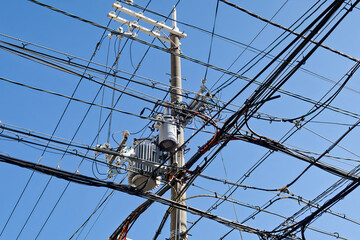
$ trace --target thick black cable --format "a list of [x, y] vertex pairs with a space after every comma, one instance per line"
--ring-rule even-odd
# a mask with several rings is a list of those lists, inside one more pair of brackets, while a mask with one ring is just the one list
[[118, 183], [104, 181], [83, 175], [69, 172], [59, 169], [53, 168], [43, 165], [34, 163], [3, 155], [0, 155], [0, 161], [6, 163], [29, 169], [54, 176], [58, 178], [85, 185], [96, 187], [103, 187], [112, 189], [126, 193], [132, 195], [137, 196], [161, 203], [162, 204], [180, 209], [196, 215], [201, 215], [205, 217], [218, 222], [227, 226], [233, 227], [247, 232], [261, 235], [263, 231], [241, 224], [220, 217], [189, 206], [184, 205], [180, 203], [164, 198], [158, 195], [154, 194], [150, 192], [142, 192], [135, 190], [135, 189], [125, 185], [117, 184]]
[[[317, 17], [304, 31], [305, 33], [313, 25], [320, 20], [319, 24], [318, 24], [302, 43], [294, 50], [287, 59], [264, 84], [259, 87], [255, 92], [251, 98], [247, 101], [249, 106], [254, 105], [254, 103], [265, 91], [285, 67], [306, 44], [312, 38], [334, 13], [341, 5], [341, 1], [330, 5], [329, 8]], [[248, 107], [247, 105], [227, 120], [221, 130], [223, 132], [228, 132], [238, 119], [242, 115], [247, 111]], [[282, 79], [282, 83], [278, 84], [277, 87], [278, 88], [288, 80], [293, 73], [303, 64], [301, 60], [298, 65], [289, 73]], [[319, 45], [331, 32], [330, 30], [322, 39], [304, 58], [303, 60], [306, 60], [316, 50]], [[254, 79], [261, 75], [266, 68], [272, 64], [272, 62], [259, 73]], [[236, 133], [243, 125], [243, 123], [238, 126], [232, 134]], [[272, 89], [271, 93], [267, 95], [269, 99], [276, 90], [277, 89]], [[227, 139], [221, 146], [225, 146], [230, 139]], [[256, 106], [257, 110], [263, 104], [257, 104]], [[219, 147], [213, 156], [219, 151], [223, 147]], [[196, 159], [196, 157], [193, 159], [189, 159], [188, 163]], [[298, 39], [296, 39], [288, 46], [290, 46]], [[286, 51], [286, 47], [280, 54]], [[219, 134], [220, 137], [217, 137], [218, 139], [222, 136]], [[324, 16], [323, 20], [321, 18]], [[257, 101], [262, 101], [261, 99]]]
[[[300, 45], [294, 51], [287, 59], [273, 74], [265, 83], [256, 90], [251, 98], [247, 101], [249, 106], [253, 105], [255, 101], [262, 101], [258, 100], [260, 96], [264, 95], [265, 91], [280, 73], [284, 68], [285, 70], [286, 63], [290, 63], [293, 58], [295, 57], [296, 53], [300, 51], [306, 44], [320, 29], [341, 5], [341, 2], [335, 2], [329, 6], [326, 11], [319, 15], [304, 31], [305, 33], [313, 25], [320, 20], [320, 22]], [[232, 126], [231, 122], [238, 121], [236, 120], [248, 110], [246, 105], [242, 110], [230, 117], [224, 125], [223, 130], [228, 123], [228, 129]], [[277, 84], [277, 88], [281, 86], [297, 70], [302, 63], [301, 60], [298, 65], [283, 78], [279, 84]], [[329, 31], [313, 49], [305, 56], [303, 60], [307, 59], [317, 48], [322, 41], [329, 35], [334, 28]], [[271, 93], [267, 94], [263, 99], [271, 97], [277, 89], [271, 89]], [[240, 125], [238, 122], [237, 128], [233, 132], [233, 134], [237, 132], [244, 125], [244, 121]], [[258, 104], [252, 114], [256, 112], [256, 110], [260, 108], [262, 104]], [[289, 46], [293, 44], [297, 39], [295, 39]], [[259, 73], [255, 79], [265, 70]], [[271, 62], [265, 69], [273, 63]], [[283, 49], [286, 51], [287, 48]], [[323, 20], [321, 18], [324, 16]], [[229, 130], [224, 130], [226, 132]]]
[[[140, 61], [138, 66], [140, 66], [141, 63], [144, 59], [150, 49], [150, 47], [149, 47]], [[123, 91], [117, 100], [114, 106], [116, 105], [121, 98], [123, 94]], [[132, 76], [131, 75], [131, 80], [134, 77], [138, 69], [138, 67], [134, 72]], [[108, 116], [104, 123], [102, 127], [103, 127], [107, 120], [108, 120], [109, 116], [108, 114]], [[124, 87], [127, 88], [128, 84], [129, 86], [130, 81], [128, 81], [126, 86]], [[63, 194], [66, 190], [66, 187], [63, 192]], [[154, 38], [153, 42], [155, 40]], [[56, 207], [55, 205], [54, 209]], [[150, 1], [149, 2], [150, 4]]]

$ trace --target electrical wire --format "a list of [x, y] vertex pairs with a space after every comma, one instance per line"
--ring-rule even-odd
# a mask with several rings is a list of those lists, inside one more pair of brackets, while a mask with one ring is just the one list
[[[32, 172], [20, 195], [7, 220], [0, 234], [0, 236], [2, 235], [7, 226], [21, 199], [34, 174], [34, 172]], [[54, 135], [57, 130], [59, 125], [63, 118], [71, 102], [71, 100], [69, 100], [57, 124], [53, 131], [52, 135]], [[98, 48], [100, 47], [102, 37], [104, 36], [106, 31], [104, 31], [101, 37], [99, 42], [96, 44], [95, 49], [91, 57], [90, 58], [90, 62], [91, 62], [93, 58], [94, 58]], [[75, 88], [71, 96], [72, 97], [74, 96], [82, 80], [84, 75], [82, 75]], [[46, 146], [42, 154], [43, 156], [46, 150]], [[108, 25], [109, 27], [110, 22], [109, 20], [107, 27]], [[22, 230], [21, 230], [18, 236], [21, 234]], [[40, 156], [39, 163], [41, 159], [41, 157]], [[91, 64], [89, 63], [88, 63], [89, 66]]]
[[209, 145], [213, 144], [214, 141], [210, 141]]
[[[211, 34], [210, 46], [207, 60], [207, 64], [209, 64], [211, 56], [213, 44], [213, 41], [215, 29], [216, 23], [218, 12], [219, 4], [219, 0], [217, 0], [216, 3], [215, 13], [214, 18], [213, 26]], [[205, 72], [204, 77], [203, 79], [205, 80], [207, 79], [208, 67], [207, 65]]]
[[90, 186], [97, 187], [103, 187], [112, 189], [126, 193], [155, 201], [165, 205], [172, 206], [196, 215], [202, 215], [210, 219], [226, 225], [240, 229], [244, 231], [256, 234], [262, 234], [262, 231], [245, 225], [239, 224], [234, 222], [203, 211], [189, 206], [184, 205], [149, 192], [143, 192], [137, 191], [127, 186], [111, 182], [104, 181], [83, 175], [64, 171], [59, 169], [53, 168], [43, 165], [33, 163], [10, 157], [4, 155], [0, 155], [0, 161], [3, 162], [34, 170], [43, 173], [52, 175], [62, 179]]
[[[333, 13], [335, 9], [339, 7], [339, 3], [337, 6], [336, 4], [336, 8], [332, 8], [334, 9], [330, 11], [327, 17], [329, 19], [332, 14]], [[233, 119], [237, 120], [238, 117], [234, 116], [232, 120], [232, 118], [228, 119], [228, 121], [229, 123], [231, 119], [233, 122]], [[306, 56], [310, 56], [311, 54], [317, 47], [316, 47]], [[308, 35], [308, 39], [310, 39], [311, 34], [315, 34], [315, 32], [313, 32]], [[333, 30], [330, 30], [325, 36], [325, 37], [329, 35], [329, 33]], [[255, 99], [254, 96], [250, 99], [249, 103], [250, 102], [251, 104], [251, 100], [254, 99]], [[259, 94], [260, 91], [258, 90], [254, 93]], [[240, 111], [240, 113], [241, 113], [245, 112], [246, 109], [245, 107], [245, 110]], [[291, 75], [287, 74], [287, 77], [285, 79], [289, 77]], [[282, 84], [278, 84], [277, 87], [280, 87], [281, 85]], [[242, 126], [243, 125], [238, 125], [238, 128]], [[294, 68], [293, 70], [290, 72], [294, 72]], [[271, 97], [271, 95], [268, 95], [268, 97]], [[324, 21], [322, 21], [323, 23], [321, 24], [324, 24]], [[325, 39], [323, 38], [321, 41], [322, 41]], [[256, 107], [259, 108], [260, 105]], [[329, 6], [332, 7], [332, 6], [333, 5]], [[335, 27], [331, 28], [334, 29], [334, 28]], [[307, 29], [303, 30], [306, 31], [306, 30]], [[258, 73], [257, 77], [259, 75]], [[300, 44], [299, 47], [301, 46]], [[289, 62], [292, 60], [288, 61]], [[329, 7], [328, 9], [330, 9]], [[320, 26], [319, 24], [318, 26]], [[292, 55], [294, 55], [293, 53]], [[253, 112], [255, 112], [254, 110]], [[240, 116], [239, 114], [238, 116]]]
[[[278, 91], [289, 96], [299, 99], [306, 102], [315, 103], [313, 104], [317, 103], [317, 101], [307, 98], [303, 96], [298, 95], [284, 90], [279, 89]], [[333, 111], [342, 113], [343, 114], [354, 117], [355, 118], [359, 118], [360, 115], [356, 113], [352, 112], [339, 108], [329, 105], [328, 108]], [[88, 69], [91, 70], [95, 70], [90, 67], [86, 68]], [[260, 84], [259, 82], [255, 81], [253, 83]], [[154, 85], [151, 85], [152, 88], [156, 88]], [[125, 78], [124, 79], [131, 81], [129, 80], [130, 79]], [[122, 77], [121, 77], [117, 75], [117, 77], [124, 78]], [[185, 95], [186, 98], [189, 98], [187, 97], [189, 96]], [[237, 106], [235, 105], [231, 103], [231, 105]], [[148, 85], [144, 84], [146, 85], [144, 86], [150, 86]], [[156, 89], [163, 90], [158, 88]], [[64, 62], [68, 63], [67, 61]], [[226, 102], [222, 102], [225, 103], [226, 105]], [[168, 92], [168, 90], [165, 91]], [[113, 75], [115, 74], [110, 74]], [[140, 82], [135, 82], [138, 83]], [[111, 69], [113, 69], [112, 67]], [[106, 74], [108, 74], [107, 72]], [[238, 105], [237, 107], [239, 107]]]

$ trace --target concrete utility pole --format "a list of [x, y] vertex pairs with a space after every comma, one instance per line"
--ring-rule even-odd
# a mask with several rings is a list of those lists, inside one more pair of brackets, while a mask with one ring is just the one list
[[[180, 57], [173, 54], [171, 54], [171, 102], [175, 104], [182, 102], [182, 87], [181, 70]], [[177, 240], [181, 238], [183, 233], [187, 230], [187, 218], [186, 211], [180, 210], [174, 208], [171, 213], [170, 234], [170, 240]], [[183, 204], [186, 204], [185, 199], [187, 194], [185, 194], [179, 199], [176, 198], [178, 193], [182, 190], [183, 184], [177, 182], [171, 190], [171, 200], [178, 201]], [[182, 167], [185, 163], [184, 153], [184, 149], [179, 149], [175, 155], [172, 160], [172, 165], [178, 167]], [[171, 34], [171, 48], [174, 53], [180, 54], [180, 37], [174, 34]], [[178, 128], [178, 146], [182, 146], [184, 142], [184, 131], [181, 122]], [[176, 10], [174, 6], [173, 13], [173, 26], [174, 30], [178, 30], [176, 20]], [[173, 110], [172, 114], [175, 118], [175, 113]], [[187, 240], [187, 237], [183, 238]]]

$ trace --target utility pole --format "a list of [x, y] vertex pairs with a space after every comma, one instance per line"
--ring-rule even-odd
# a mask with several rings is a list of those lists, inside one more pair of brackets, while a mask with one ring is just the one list
[[[115, 2], [112, 7], [119, 11], [152, 25], [158, 29], [155, 31], [142, 26], [136, 21], [131, 21], [118, 16], [113, 10], [107, 14], [109, 18], [122, 24], [123, 25], [127, 26], [127, 31], [120, 27], [117, 29], [121, 33], [121, 37], [129, 37], [133, 38], [137, 37], [137, 33], [131, 31], [135, 29], [154, 37], [158, 38], [160, 41], [169, 42], [171, 51], [171, 87], [170, 91], [171, 97], [171, 103], [176, 105], [182, 103], [182, 85], [180, 57], [177, 55], [181, 53], [180, 48], [180, 38], [186, 38], [187, 36], [184, 32], [180, 32], [177, 26], [176, 19], [176, 14], [175, 5], [173, 8], [173, 18], [172, 27], [168, 26], [163, 22], [157, 21], [147, 17], [142, 12], [138, 13], [122, 6], [120, 2]], [[183, 236], [187, 229], [187, 215], [185, 211], [174, 208], [171, 213], [170, 234], [170, 240], [178, 240], [183, 237], [184, 240], [186, 240], [188, 236]], [[168, 164], [177, 169], [183, 167], [185, 163], [184, 153], [184, 149], [182, 148], [176, 152]], [[171, 200], [186, 204], [185, 201], [186, 196], [185, 193], [178, 199], [177, 197], [183, 188], [183, 184], [177, 181], [171, 189]], [[186, 125], [186, 120], [179, 120], [178, 125], [177, 146], [182, 146], [184, 142], [184, 132], [183, 125]], [[171, 115], [173, 119], [179, 119], [174, 108], [171, 111]], [[196, 107], [200, 106], [195, 99], [192, 103]], [[132, 1], [126, 1], [127, 5], [132, 5]], [[196, 98], [200, 97], [203, 92], [202, 89]], [[171, 33], [169, 37], [163, 31]], [[167, 108], [164, 112], [168, 115]], [[170, 148], [165, 151], [173, 151]]]
[[[181, 68], [180, 57], [177, 55], [171, 54], [171, 101], [174, 105], [182, 102], [182, 89]], [[187, 229], [187, 216], [185, 211], [174, 208], [171, 213], [170, 232], [170, 240], [178, 240]], [[174, 186], [171, 190], [171, 200], [178, 201], [183, 204], [186, 204], [185, 199], [187, 194], [183, 194], [179, 200], [177, 198], [178, 193], [182, 191], [183, 185], [182, 183], [176, 182]], [[185, 164], [184, 151], [183, 147], [182, 149], [178, 149], [177, 153], [173, 156], [171, 165], [180, 168]], [[171, 48], [173, 53], [179, 54], [181, 53], [180, 48], [180, 37], [174, 34], [170, 34], [171, 42]], [[182, 146], [184, 142], [184, 130], [181, 121], [178, 128], [178, 146]], [[173, 30], [178, 31], [176, 20], [176, 10], [174, 5], [173, 14]], [[173, 109], [171, 113], [174, 118], [176, 114], [174, 110]], [[187, 237], [183, 238], [187, 240]]]

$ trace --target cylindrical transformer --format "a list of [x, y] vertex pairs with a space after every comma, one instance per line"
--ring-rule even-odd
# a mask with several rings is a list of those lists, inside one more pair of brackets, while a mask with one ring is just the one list
[[[160, 185], [160, 171], [155, 172], [153, 176], [152, 175], [155, 168], [134, 161], [132, 166], [130, 166], [128, 174], [128, 182], [130, 186], [135, 187], [143, 191], [148, 191], [152, 190], [156, 188]], [[134, 142], [135, 157], [141, 160], [156, 163], [160, 163], [160, 151], [158, 147], [154, 141], [150, 139], [135, 139]]]
[[177, 146], [177, 128], [175, 124], [172, 116], [168, 115], [164, 115], [163, 118], [163, 122], [160, 123], [159, 130], [159, 145], [161, 149], [161, 150], [165, 151], [170, 152], [175, 150]]

